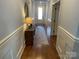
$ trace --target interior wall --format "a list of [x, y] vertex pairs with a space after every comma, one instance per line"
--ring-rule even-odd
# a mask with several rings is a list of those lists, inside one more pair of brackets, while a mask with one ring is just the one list
[[35, 19], [38, 19], [38, 7], [42, 7], [43, 9], [43, 21], [46, 17], [46, 4], [41, 4], [43, 3], [36, 2], [35, 5]]
[[[40, 23], [38, 24], [42, 23], [40, 24], [46, 24], [48, 21], [48, 2], [41, 2], [40, 4], [40, 1], [37, 1], [33, 2], [33, 17], [34, 21], [33, 19], [34, 23]], [[43, 9], [43, 19], [42, 20], [38, 20], [38, 7], [42, 7]]]
[[[78, 38], [79, 36], [79, 25], [78, 23], [77, 35]], [[79, 22], [79, 21], [78, 20], [78, 22]]]
[[53, 0], [49, 0], [48, 5], [48, 20], [52, 21], [51, 20], [52, 16], [52, 6]]
[[[72, 3], [71, 0], [67, 1], [69, 0], [61, 0], [61, 7], [60, 14], [60, 18], [59, 22], [60, 22], [59, 26], [63, 27], [65, 29], [70, 33], [75, 36], [77, 36], [77, 32], [79, 23], [78, 18], [79, 20], [78, 14], [79, 16], [79, 10], [77, 6], [78, 6], [78, 2], [77, 4], [78, 1], [72, 0]], [[70, 2], [71, 2], [71, 3], [70, 4]]]
[[33, 8], [32, 4], [33, 6], [32, 1], [33, 0], [25, 0], [26, 4], [28, 5], [28, 9], [29, 17], [33, 17], [33, 11], [32, 13]]
[[[17, 28], [22, 25], [22, 21], [23, 17], [22, 19], [22, 14], [21, 10], [23, 9], [21, 9], [22, 5], [21, 7], [21, 2], [18, 2], [18, 0], [17, 1], [13, 0], [5, 0], [7, 1], [2, 0], [1, 2], [0, 0], [0, 40], [1, 40], [12, 32]], [[20, 1], [21, 1], [22, 0], [20, 0]], [[8, 1], [9, 1], [9, 2], [8, 3]]]
[[23, 22], [23, 17], [24, 17], [22, 13], [23, 11], [24, 6], [22, 5], [24, 5], [24, 1], [22, 0], [0, 0], [0, 59], [19, 59], [20, 54], [19, 56], [19, 54], [21, 50], [23, 48], [24, 40], [23, 35], [23, 31], [22, 24], [23, 26], [22, 20]]
[[32, 17], [32, 0], [29, 0], [28, 6], [29, 8], [29, 16]]
[[56, 48], [57, 46], [57, 51], [58, 51], [61, 58], [62, 59], [79, 59], [79, 56], [78, 58], [79, 54], [79, 33], [78, 35], [79, 31], [79, 15], [78, 17], [79, 13], [79, 7], [78, 3], [79, 5], [79, 0], [60, 0], [60, 8], [59, 19], [59, 23], [57, 37], [57, 44]]

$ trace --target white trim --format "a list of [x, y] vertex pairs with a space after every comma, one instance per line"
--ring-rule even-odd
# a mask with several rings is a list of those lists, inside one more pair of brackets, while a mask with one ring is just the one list
[[61, 59], [62, 59], [61, 55], [62, 51], [60, 47], [58, 46], [56, 46], [56, 49], [60, 58]]
[[54, 5], [60, 1], [61, 0], [58, 0], [54, 2], [51, 4]]
[[79, 38], [70, 33], [62, 27], [60, 26], [57, 27], [60, 28], [62, 30], [68, 35], [75, 40], [79, 40]]
[[18, 31], [24, 27], [22, 26], [21, 26], [18, 28], [10, 34], [0, 41], [0, 48], [5, 42], [9, 41], [9, 37], [10, 38]]
[[23, 43], [23, 44], [19, 50], [18, 55], [17, 53], [17, 58], [20, 59], [21, 59], [21, 57], [23, 53], [25, 47], [25, 43]]

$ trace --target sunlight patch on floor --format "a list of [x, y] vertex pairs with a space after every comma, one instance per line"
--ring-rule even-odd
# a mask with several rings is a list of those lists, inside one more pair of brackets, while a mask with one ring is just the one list
[[45, 34], [45, 30], [44, 27], [40, 26], [39, 25], [36, 29], [35, 34], [34, 45], [38, 47], [40, 47], [44, 45], [49, 45], [46, 33]]
[[35, 59], [43, 59], [42, 56], [39, 56]]

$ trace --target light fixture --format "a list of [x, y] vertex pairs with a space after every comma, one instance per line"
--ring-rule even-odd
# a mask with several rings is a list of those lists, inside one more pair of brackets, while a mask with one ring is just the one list
[[25, 17], [24, 24], [26, 24], [27, 29], [33, 28], [32, 27], [32, 18], [31, 17], [27, 17], [26, 19]]
[[25, 17], [25, 23], [28, 24], [32, 24], [32, 18], [31, 17], [27, 17], [26, 19]]

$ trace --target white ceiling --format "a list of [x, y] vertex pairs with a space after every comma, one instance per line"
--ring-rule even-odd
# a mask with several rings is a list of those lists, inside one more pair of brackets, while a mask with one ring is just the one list
[[45, 1], [45, 2], [49, 0], [34, 0], [37, 1]]
[[46, 2], [50, 1], [48, 0], [31, 0], [35, 2], [37, 1]]

